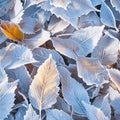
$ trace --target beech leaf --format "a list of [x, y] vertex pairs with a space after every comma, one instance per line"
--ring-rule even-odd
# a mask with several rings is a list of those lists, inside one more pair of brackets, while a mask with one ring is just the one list
[[24, 34], [18, 25], [12, 22], [6, 21], [1, 21], [0, 26], [0, 27], [2, 31], [9, 39], [17, 41], [22, 41], [24, 38]]
[[30, 86], [29, 92], [29, 96], [31, 104], [41, 112], [41, 110], [46, 109], [52, 107], [52, 105], [56, 103], [59, 89], [58, 87], [59, 83], [59, 76], [58, 71], [56, 67], [56, 65], [51, 55], [50, 55], [48, 59], [39, 67], [37, 73], [34, 78]]

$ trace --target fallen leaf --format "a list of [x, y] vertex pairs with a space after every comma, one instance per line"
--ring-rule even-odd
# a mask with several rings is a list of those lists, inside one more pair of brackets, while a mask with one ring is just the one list
[[1, 21], [0, 27], [2, 31], [8, 38], [13, 40], [16, 41], [22, 41], [24, 38], [24, 33], [23, 33], [18, 25], [14, 23], [7, 21]]

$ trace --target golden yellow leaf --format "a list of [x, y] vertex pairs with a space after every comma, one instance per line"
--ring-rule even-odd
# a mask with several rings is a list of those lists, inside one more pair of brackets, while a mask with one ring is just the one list
[[22, 41], [24, 38], [24, 33], [23, 33], [18, 25], [9, 21], [1, 21], [0, 26], [0, 27], [2, 31], [8, 38], [13, 40], [16, 41]]

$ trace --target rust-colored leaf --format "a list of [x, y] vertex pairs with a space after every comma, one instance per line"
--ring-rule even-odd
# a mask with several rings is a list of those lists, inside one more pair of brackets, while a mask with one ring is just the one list
[[24, 38], [24, 33], [23, 33], [18, 25], [12, 22], [8, 21], [2, 21], [0, 25], [0, 27], [2, 31], [8, 38], [13, 40], [16, 41], [22, 41]]

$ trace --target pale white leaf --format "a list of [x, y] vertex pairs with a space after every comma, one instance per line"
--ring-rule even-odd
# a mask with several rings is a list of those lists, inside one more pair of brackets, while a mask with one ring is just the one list
[[100, 40], [94, 50], [93, 49], [92, 57], [94, 57], [100, 60], [100, 61], [102, 65], [107, 65], [105, 66], [113, 64], [117, 62], [117, 58], [119, 46], [120, 44], [119, 45], [119, 41], [116, 37], [116, 39], [108, 36], [106, 35], [104, 35]]
[[22, 18], [23, 12], [23, 8], [21, 0], [14, 0], [14, 7], [9, 11], [10, 17], [12, 22], [17, 23], [15, 24], [19, 23]]
[[111, 81], [112, 81], [119, 91], [120, 91], [120, 71], [116, 69], [109, 69], [107, 70]]
[[64, 112], [65, 111], [54, 109], [50, 109], [46, 110], [46, 116], [47, 116], [46, 120], [73, 120], [71, 116]]
[[26, 0], [26, 4], [29, 6], [36, 4], [39, 4], [46, 1], [47, 0]]
[[79, 83], [74, 79], [70, 76], [70, 72], [68, 70], [63, 67], [59, 67], [60, 76], [61, 80], [62, 88], [62, 93], [65, 100], [68, 104], [72, 106], [74, 112], [76, 112], [76, 113], [84, 115], [85, 114], [85, 110], [82, 104], [82, 102], [83, 100], [87, 102], [85, 103], [89, 103], [89, 97], [85, 89], [82, 85], [82, 84]]
[[101, 109], [105, 115], [106, 116], [110, 119], [111, 119], [111, 111], [109, 98], [109, 94], [105, 95], [101, 95], [95, 98], [94, 103], [93, 101], [94, 106], [95, 106]]
[[39, 19], [35, 17], [34, 18], [30, 16], [31, 17], [26, 17], [21, 20], [19, 24], [20, 27], [24, 33], [29, 34], [34, 34], [39, 31], [42, 27], [42, 26]]
[[102, 102], [101, 107], [100, 107], [106, 117], [107, 116], [110, 120], [111, 118], [111, 108], [109, 98], [109, 94], [107, 94], [104, 98]]
[[78, 43], [75, 41], [71, 39], [65, 39], [55, 37], [51, 39], [53, 40], [52, 41], [53, 45], [57, 51], [64, 55], [73, 59], [77, 58], [76, 57], [76, 56], [75, 52], [80, 49]]
[[0, 3], [0, 17], [4, 16], [14, 5], [12, 0], [2, 0]]
[[87, 15], [82, 15], [78, 20], [78, 27], [80, 28], [84, 28], [90, 26], [101, 26], [102, 24], [99, 17], [98, 16], [95, 12], [91, 12]]
[[70, 105], [68, 105], [66, 101], [62, 98], [58, 96], [56, 104], [53, 106], [57, 109], [62, 110], [67, 113], [71, 113], [71, 109]]
[[87, 91], [89, 95], [90, 98], [92, 99], [98, 96], [99, 95], [100, 89], [102, 87], [98, 86], [96, 87], [94, 84], [93, 86], [87, 89]]
[[88, 85], [92, 85], [94, 84], [98, 86], [100, 85], [100, 86], [104, 84], [104, 83], [108, 83], [108, 77], [107, 72], [105, 67], [101, 65], [101, 64], [98, 60], [98, 59], [93, 58], [89, 58], [80, 56], [78, 57], [77, 58], [77, 62], [76, 60], [77, 64], [78, 76], [81, 78], [83, 78], [83, 81]]
[[67, 21], [61, 20], [57, 21], [53, 21], [55, 18], [52, 17], [48, 27], [48, 30], [53, 34], [57, 33], [62, 31], [69, 26], [69, 23], [65, 22]]
[[29, 89], [29, 86], [32, 81], [31, 77], [25, 66], [21, 66], [21, 67], [14, 69], [10, 69], [6, 70], [7, 73], [9, 78], [13, 79], [14, 80], [19, 79], [19, 83], [18, 84], [20, 89], [22, 93], [27, 94]]
[[120, 102], [120, 93], [116, 90], [115, 90], [111, 87], [109, 87], [109, 93], [111, 106], [112, 106], [114, 110], [115, 116], [120, 116], [120, 108], [119, 110]]
[[24, 120], [39, 120], [39, 114], [38, 116], [32, 107], [30, 103], [28, 109], [26, 112], [25, 117], [24, 115]]
[[102, 32], [104, 28], [104, 24], [103, 26], [97, 26], [91, 27], [91, 26], [86, 28], [82, 28], [78, 31], [74, 32], [75, 33], [71, 36], [71, 40], [72, 39], [78, 43], [80, 48], [80, 51], [76, 51], [77, 54], [78, 52], [78, 56], [81, 51], [81, 54], [86, 56], [88, 54], [92, 52], [94, 48], [97, 44], [102, 35]]
[[3, 81], [8, 81], [8, 77], [5, 71], [1, 66], [0, 64], [0, 83]]
[[71, 0], [56, 0], [58, 1], [54, 0], [50, 0], [50, 4], [56, 7], [60, 7], [66, 9], [67, 9], [68, 4], [72, 3], [71, 2]]
[[15, 120], [24, 120], [24, 116], [26, 113], [27, 108], [25, 107], [20, 107], [16, 113], [15, 116]]
[[32, 64], [35, 65], [37, 67], [39, 67], [49, 56], [49, 54], [52, 54], [52, 56], [55, 61], [57, 65], [64, 65], [65, 64], [63, 59], [62, 56], [59, 56], [61, 55], [54, 50], [52, 50], [40, 47], [41, 48], [37, 48], [33, 50], [33, 55], [36, 61], [37, 59], [38, 62]]
[[7, 37], [3, 34], [1, 30], [0, 31], [0, 39], [1, 37], [0, 44], [1, 44], [7, 40]]
[[112, 11], [114, 15], [116, 20], [119, 21], [120, 21], [120, 15], [119, 11], [116, 11], [116, 10], [111, 4], [110, 0], [107, 0], [105, 1], [106, 3]]
[[85, 101], [82, 102], [86, 110], [86, 113], [89, 120], [109, 120], [108, 117], [105, 116], [102, 110], [94, 106], [84, 102]]
[[7, 118], [3, 119], [5, 120], [14, 120], [14, 116], [11, 114], [7, 116], [9, 117]]
[[[62, 8], [58, 7], [51, 6], [48, 0], [48, 3], [47, 1], [44, 7], [42, 7], [46, 10], [50, 10], [52, 14], [55, 14], [56, 16], [61, 18], [69, 23], [77, 29], [79, 28], [77, 27], [78, 17], [79, 17], [83, 15], [87, 15], [87, 14], [92, 11], [96, 11], [96, 7], [95, 9], [90, 0], [83, 0], [85, 1], [81, 0], [73, 0], [75, 1], [71, 1], [71, 2], [67, 7], [67, 9]], [[71, 16], [72, 14], [72, 18]]]
[[15, 90], [17, 87], [17, 85], [18, 81], [13, 82], [9, 83], [7, 82], [9, 81], [4, 81], [0, 83], [0, 120], [4, 120], [4, 118], [7, 118], [7, 115], [10, 114], [11, 110], [12, 112], [12, 107], [14, 106], [15, 96]]
[[102, 4], [102, 1], [106, 1], [104, 0], [91, 0], [92, 4], [95, 6]]
[[115, 6], [116, 11], [119, 11], [120, 14], [120, 1], [118, 0], [110, 0], [111, 3], [114, 8]]
[[35, 35], [28, 39], [26, 39], [23, 41], [23, 45], [24, 44], [27, 46], [31, 49], [37, 48], [42, 45], [47, 41], [51, 39], [50, 36], [50, 32], [46, 31], [47, 30], [41, 29], [43, 30], [39, 33]]
[[37, 73], [34, 78], [34, 80], [33, 80], [31, 85], [30, 86], [29, 92], [29, 96], [31, 104], [41, 112], [42, 109], [50, 108], [52, 105], [56, 103], [58, 95], [59, 87], [58, 89], [59, 81], [59, 76], [58, 71], [56, 67], [56, 65], [52, 57], [50, 55], [49, 57], [38, 69]]
[[101, 22], [106, 25], [110, 27], [116, 28], [116, 23], [115, 18], [112, 11], [111, 10], [105, 2], [102, 2], [100, 16]]
[[0, 51], [1, 59], [0, 57], [1, 65], [4, 69], [4, 67], [11, 69], [13, 69], [29, 63], [35, 62], [37, 61], [33, 58], [32, 51], [26, 47], [21, 45], [13, 44], [15, 43], [10, 43], [8, 46], [0, 50], [2, 51]]
[[94, 26], [96, 27], [91, 27], [83, 28], [78, 31], [75, 31], [71, 37], [70, 38], [62, 39], [64, 38], [59, 38], [55, 37], [52, 39], [53, 45], [57, 51], [58, 51], [62, 54], [67, 56], [68, 57], [75, 59], [76, 59], [76, 54], [79, 55], [85, 55], [85, 56], [93, 51], [94, 47], [98, 44], [97, 43], [102, 35], [102, 32], [104, 28], [104, 26]]

